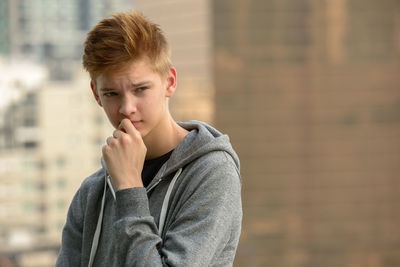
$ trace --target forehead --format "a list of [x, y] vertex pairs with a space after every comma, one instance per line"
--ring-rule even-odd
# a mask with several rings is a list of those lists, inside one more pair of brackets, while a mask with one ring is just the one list
[[151, 65], [148, 60], [144, 59], [139, 59], [141, 60], [137, 60], [129, 62], [116, 69], [106, 72], [100, 75], [96, 79], [96, 83], [103, 84], [119, 86], [123, 85], [127, 83], [138, 83], [144, 80], [149, 80], [153, 81], [161, 79], [161, 76], [155, 71], [153, 69]]

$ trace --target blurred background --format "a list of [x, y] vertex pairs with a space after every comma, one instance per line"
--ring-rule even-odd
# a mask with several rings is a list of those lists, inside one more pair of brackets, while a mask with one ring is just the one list
[[198, 119], [210, 123], [229, 135], [241, 159], [244, 216], [242, 234], [234, 266], [319, 267], [400, 267], [400, 0], [101, 0], [0, 0], [0, 267], [32, 266], [45, 267], [54, 265], [69, 204], [82, 180], [100, 167], [101, 147], [113, 129], [91, 95], [88, 76], [81, 68], [82, 45], [87, 32], [101, 19], [116, 11], [139, 10], [164, 29], [172, 47], [173, 62], [178, 71], [178, 89], [171, 102], [171, 108], [176, 120]]

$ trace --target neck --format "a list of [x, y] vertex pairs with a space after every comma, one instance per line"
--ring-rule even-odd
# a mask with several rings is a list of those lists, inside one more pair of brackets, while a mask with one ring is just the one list
[[156, 158], [161, 156], [176, 148], [186, 135], [187, 135], [188, 131], [179, 126], [168, 113], [167, 117], [159, 123], [156, 128], [152, 130], [153, 131], [143, 138], [143, 140], [147, 148], [146, 160]]

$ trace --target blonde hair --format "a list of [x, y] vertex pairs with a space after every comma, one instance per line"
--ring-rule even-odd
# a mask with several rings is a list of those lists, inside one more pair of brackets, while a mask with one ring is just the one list
[[87, 38], [84, 44], [83, 67], [88, 71], [92, 79], [103, 73], [119, 69], [130, 62], [146, 58], [148, 59], [153, 69], [161, 75], [165, 75], [171, 69], [170, 51], [168, 43], [164, 34], [158, 25], [151, 22], [141, 14], [137, 12], [121, 12], [115, 14], [108, 18], [102, 20], [88, 33]]

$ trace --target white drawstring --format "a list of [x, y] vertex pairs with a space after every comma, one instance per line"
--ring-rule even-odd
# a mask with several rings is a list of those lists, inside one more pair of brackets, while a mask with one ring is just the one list
[[116, 200], [116, 195], [113, 187], [111, 182], [111, 178], [110, 175], [107, 175], [107, 182], [109, 186], [111, 192], [113, 196], [114, 200]]
[[88, 267], [92, 267], [95, 255], [96, 255], [96, 253], [99, 241], [100, 234], [102, 226], [103, 214], [104, 209], [105, 199], [107, 184], [107, 175], [106, 177], [104, 186], [104, 190], [102, 198], [100, 214], [99, 215], [95, 233], [93, 238]]
[[159, 228], [159, 235], [161, 236], [162, 234], [165, 221], [166, 215], [168, 208], [169, 201], [172, 190], [177, 179], [181, 173], [182, 172], [182, 168], [180, 168], [176, 173], [170, 183], [162, 205], [162, 208], [160, 214], [159, 225], [158, 230]]
[[[107, 183], [110, 188], [110, 190], [115, 200], [116, 198], [115, 193], [111, 184], [110, 175], [106, 174], [103, 194], [102, 198], [100, 214], [99, 215], [95, 233], [93, 239], [90, 255], [88, 267], [92, 267], [96, 253], [99, 241], [102, 226], [103, 214], [104, 209]], [[176, 173], [170, 183], [162, 205], [162, 208], [160, 213], [159, 230], [160, 237], [163, 229], [167, 211], [168, 208], [168, 204], [172, 190], [177, 179], [182, 171], [181, 167]]]

